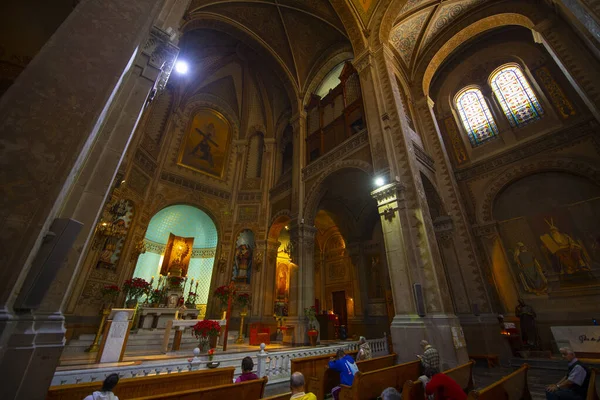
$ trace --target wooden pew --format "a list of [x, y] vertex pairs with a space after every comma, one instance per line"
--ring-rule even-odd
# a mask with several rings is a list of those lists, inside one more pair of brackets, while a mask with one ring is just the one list
[[[291, 360], [291, 372], [301, 372], [304, 376], [307, 387], [308, 391], [308, 385], [311, 377], [321, 377], [323, 376], [331, 357], [335, 357], [335, 353], [330, 353], [330, 354], [308, 357], [296, 358]], [[353, 351], [345, 353], [356, 359], [357, 351]]]
[[473, 355], [469, 354], [469, 359], [478, 360], [484, 360], [487, 362], [488, 368], [491, 368], [499, 365], [499, 355], [495, 354], [477, 354]]
[[341, 385], [341, 389], [339, 395], [339, 400], [365, 400], [376, 399], [386, 387], [394, 387], [398, 390], [402, 389], [404, 383], [408, 380], [417, 380], [420, 375], [421, 364], [419, 359], [411, 362], [397, 365], [364, 373], [360, 371], [356, 373], [352, 386]]
[[[307, 382], [306, 391], [315, 394], [318, 399], [323, 399], [326, 394], [330, 393], [332, 389], [340, 384], [340, 377], [339, 372], [332, 370], [326, 367], [322, 376], [316, 377], [310, 377]], [[358, 361], [356, 364], [360, 372], [368, 372], [392, 366], [394, 365], [396, 358], [396, 354], [392, 352], [392, 354], [363, 361]]]
[[528, 388], [527, 376], [528, 364], [523, 364], [519, 369], [491, 385], [479, 390], [474, 390], [469, 393], [468, 399], [495, 400], [531, 400], [531, 395]]
[[268, 380], [267, 376], [262, 378], [238, 383], [231, 383], [224, 385], [209, 387], [208, 388], [179, 391], [174, 392], [172, 388], [170, 393], [156, 395], [143, 397], [139, 397], [133, 400], [156, 400], [160, 399], [169, 400], [223, 400], [227, 399], [246, 400], [257, 400], [262, 398]]
[[596, 379], [598, 371], [598, 370], [594, 368], [590, 368], [590, 382], [588, 388], [588, 392], [586, 398], [586, 400], [600, 400], [600, 398], [596, 389]]
[[[474, 388], [474, 384], [472, 374], [472, 370], [475, 363], [473, 360], [467, 363], [452, 369], [447, 370], [442, 372], [456, 381], [467, 394]], [[404, 383], [402, 393], [404, 400], [423, 400], [425, 396], [424, 389], [421, 381], [417, 379], [418, 380], [409, 380]]]
[[[189, 390], [232, 383], [235, 367], [228, 367], [226, 368], [220, 368], [153, 376], [121, 379], [115, 389], [113, 393], [121, 399], [128, 399], [171, 392], [175, 387], [178, 390]], [[48, 400], [80, 400], [100, 389], [102, 385], [102, 381], [98, 382], [54, 386], [50, 386], [47, 397]]]
[[282, 394], [271, 396], [266, 398], [262, 398], [262, 400], [289, 400], [292, 394], [291, 392], [287, 392]]

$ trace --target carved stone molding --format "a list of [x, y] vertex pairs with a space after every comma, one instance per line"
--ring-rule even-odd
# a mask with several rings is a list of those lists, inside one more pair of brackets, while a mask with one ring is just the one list
[[434, 229], [436, 236], [440, 239], [445, 241], [451, 239], [454, 235], [454, 223], [452, 217], [448, 216], [442, 216], [436, 218], [433, 222]]
[[179, 48], [172, 43], [171, 43], [169, 34], [154, 26], [151, 31], [148, 39], [142, 48], [141, 52], [149, 57], [148, 65], [161, 70], [155, 86], [158, 91], [162, 91], [166, 86], [174, 65], [179, 53]]
[[485, 224], [477, 225], [473, 226], [473, 232], [475, 236], [480, 237], [493, 237], [498, 235], [497, 224], [495, 221]]
[[320, 172], [325, 168], [339, 160], [344, 158], [367, 145], [369, 141], [368, 137], [367, 130], [364, 130], [359, 133], [352, 136], [348, 139], [317, 160], [313, 162], [303, 169], [302, 173], [304, 181], [308, 179]]
[[134, 159], [134, 163], [141, 167], [141, 169], [147, 173], [152, 176], [156, 170], [157, 164], [153, 161], [151, 157], [147, 156], [140, 148], [135, 152]]
[[186, 188], [220, 198], [220, 199], [229, 200], [231, 196], [229, 192], [205, 185], [168, 172], [163, 171], [161, 174], [161, 180]]
[[370, 51], [368, 50], [362, 54], [357, 57], [353, 62], [354, 67], [359, 74], [368, 67], [372, 65], [373, 64], [372, 57], [373, 57]]
[[371, 192], [371, 196], [377, 201], [379, 207], [387, 205], [395, 201], [404, 201], [404, 197], [405, 187], [399, 182], [393, 182], [383, 186]]
[[413, 141], [413, 149], [417, 160], [421, 162], [424, 166], [428, 168], [433, 172], [435, 172], [435, 162], [432, 157], [429, 156], [418, 144]]

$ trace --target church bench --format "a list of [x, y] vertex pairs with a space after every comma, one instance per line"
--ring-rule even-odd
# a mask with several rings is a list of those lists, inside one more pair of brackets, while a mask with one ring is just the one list
[[531, 400], [531, 395], [528, 387], [527, 376], [528, 364], [524, 364], [517, 370], [491, 385], [479, 390], [474, 390], [469, 393], [468, 399], [493, 400]]
[[262, 378], [238, 383], [231, 383], [224, 385], [215, 386], [198, 389], [187, 390], [174, 392], [172, 387], [170, 393], [135, 398], [134, 400], [156, 400], [160, 399], [169, 400], [223, 400], [227, 399], [246, 400], [258, 400], [262, 398], [268, 380], [267, 376]]
[[[335, 357], [336, 353], [330, 353], [322, 355], [308, 357], [296, 358], [291, 360], [291, 373], [300, 372], [303, 374], [306, 383], [310, 382], [310, 377], [322, 377], [326, 369], [328, 369], [328, 363], [331, 357]], [[352, 351], [345, 354], [355, 357], [356, 359], [357, 351]]]
[[[318, 399], [323, 399], [327, 393], [330, 393], [332, 389], [340, 384], [340, 377], [339, 372], [330, 369], [326, 367], [322, 376], [310, 377], [307, 381], [307, 391], [316, 395]], [[394, 365], [396, 358], [396, 354], [392, 352], [392, 354], [367, 360], [359, 361], [356, 364], [360, 372], [367, 372], [392, 366]]]
[[596, 389], [596, 379], [598, 371], [594, 368], [590, 368], [590, 382], [588, 387], [588, 391], [587, 395], [586, 400], [600, 400], [600, 398]]
[[364, 373], [360, 371], [356, 373], [352, 386], [342, 385], [339, 394], [339, 400], [367, 400], [376, 399], [386, 387], [394, 387], [398, 390], [402, 389], [404, 383], [408, 380], [417, 380], [420, 375], [421, 364], [419, 360], [414, 361]]
[[[471, 361], [463, 365], [441, 372], [450, 377], [457, 382], [466, 393], [469, 393], [474, 388], [474, 384], [472, 375], [472, 371], [475, 361]], [[421, 400], [425, 397], [423, 385], [421, 381], [417, 379], [418, 380], [409, 380], [404, 383], [402, 392], [404, 400]]]
[[[235, 368], [233, 367], [211, 369], [160, 375], [121, 379], [115, 389], [113, 393], [121, 399], [128, 399], [171, 392], [175, 387], [179, 390], [184, 390], [197, 389], [212, 386], [227, 384], [232, 382]], [[100, 389], [102, 385], [102, 381], [94, 382], [55, 386], [50, 386], [47, 396], [47, 400], [80, 400]]]
[[[286, 392], [286, 393], [270, 396], [271, 397], [262, 398], [262, 400], [289, 400], [292, 394], [292, 392]], [[316, 398], [320, 399], [319, 397]]]
[[496, 354], [469, 354], [469, 358], [475, 360], [484, 360], [487, 362], [488, 368], [491, 368], [499, 365], [499, 356]]

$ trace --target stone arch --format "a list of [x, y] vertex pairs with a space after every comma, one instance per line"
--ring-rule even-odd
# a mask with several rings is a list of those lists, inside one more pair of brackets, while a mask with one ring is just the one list
[[350, 8], [346, 0], [329, 0], [343, 24], [355, 54], [358, 54], [364, 50], [367, 44], [361, 27], [361, 23], [358, 18], [358, 17]]
[[361, 171], [370, 176], [373, 174], [373, 168], [371, 164], [365, 161], [352, 159], [354, 160], [344, 160], [336, 162], [323, 171], [312, 187], [309, 193], [306, 197], [306, 201], [303, 216], [304, 214], [305, 223], [311, 226], [314, 225], [315, 216], [318, 211], [319, 203], [326, 191], [326, 189], [323, 184], [324, 181], [338, 171], [345, 169], [356, 169]]
[[482, 200], [477, 207], [476, 219], [479, 224], [485, 224], [493, 221], [493, 203], [497, 196], [509, 185], [526, 176], [537, 173], [553, 171], [570, 173], [587, 178], [600, 186], [600, 168], [584, 161], [574, 159], [565, 157], [544, 157], [544, 158], [527, 162], [520, 163], [497, 172], [494, 176], [490, 178], [489, 183], [483, 191]]
[[269, 226], [269, 230], [267, 235], [267, 239], [277, 241], [278, 238], [281, 231], [285, 226], [287, 222], [291, 221], [291, 213], [289, 209], [284, 209], [279, 211], [272, 216], [270, 220]]

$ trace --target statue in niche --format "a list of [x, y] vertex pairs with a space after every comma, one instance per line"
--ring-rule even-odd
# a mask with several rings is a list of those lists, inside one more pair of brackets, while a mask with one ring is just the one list
[[517, 307], [515, 309], [515, 314], [520, 320], [521, 337], [524, 345], [527, 349], [538, 349], [539, 343], [536, 325], [536, 314], [532, 307], [526, 304], [523, 299], [519, 298]]
[[278, 300], [282, 300], [286, 298], [287, 296], [287, 266], [284, 264], [280, 264], [277, 283], [277, 298]]
[[234, 273], [234, 281], [239, 282], [250, 283], [250, 279], [252, 262], [252, 249], [247, 244], [241, 244], [236, 250], [235, 264]]
[[542, 235], [540, 238], [544, 246], [552, 255], [553, 262], [555, 271], [562, 275], [570, 275], [582, 271], [590, 271], [590, 267], [589, 258], [581, 242], [573, 239], [568, 234], [562, 233], [559, 230], [554, 224], [553, 219], [545, 220], [549, 227], [551, 233]]
[[527, 246], [520, 241], [514, 251], [514, 260], [519, 268], [519, 277], [523, 285], [526, 292], [533, 293], [537, 295], [542, 295], [547, 293], [548, 289], [548, 282], [540, 265], [534, 254], [528, 250]]

